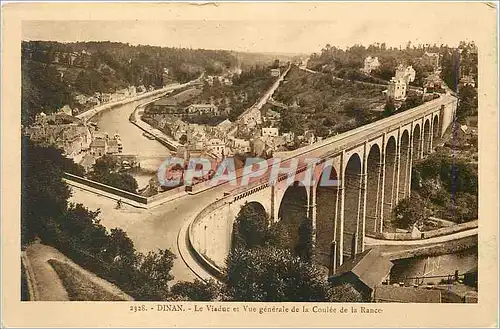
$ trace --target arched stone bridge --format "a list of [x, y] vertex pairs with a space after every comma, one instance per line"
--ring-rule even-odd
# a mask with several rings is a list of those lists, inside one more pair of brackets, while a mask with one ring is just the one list
[[[297, 227], [304, 220], [310, 220], [314, 230], [313, 238], [316, 261], [330, 268], [335, 268], [354, 255], [363, 251], [365, 247], [365, 232], [381, 232], [393, 209], [399, 200], [409, 196], [412, 164], [432, 151], [435, 140], [441, 137], [454, 119], [458, 100], [449, 93], [420, 106], [341, 134], [304, 148], [286, 154], [280, 167], [286, 167], [298, 159], [321, 158], [320, 163], [299, 165], [299, 169], [290, 174], [282, 174], [274, 183], [268, 180], [269, 175], [263, 175], [261, 179], [254, 181], [248, 186], [233, 190], [229, 195], [204, 209], [194, 220], [189, 229], [189, 241], [195, 252], [207, 262], [221, 269], [230, 249], [233, 223], [242, 206], [248, 203], [254, 203], [274, 221], [284, 221], [291, 227]], [[322, 186], [318, 183], [327, 173], [330, 180], [338, 180], [337, 186]], [[298, 238], [298, 233], [291, 233], [292, 240]], [[268, 174], [274, 160], [269, 159]], [[314, 184], [303, 184], [312, 180]]]

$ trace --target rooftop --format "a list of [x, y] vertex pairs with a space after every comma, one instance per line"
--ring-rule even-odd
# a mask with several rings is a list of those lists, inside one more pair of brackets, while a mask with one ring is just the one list
[[388, 258], [381, 256], [381, 254], [373, 249], [369, 249], [345, 262], [339, 267], [334, 275], [328, 278], [330, 282], [338, 280], [347, 273], [351, 272], [358, 277], [360, 281], [373, 290], [378, 285], [388, 276], [393, 265]]
[[105, 147], [106, 145], [106, 141], [102, 139], [95, 139], [95, 141], [94, 139], [90, 145], [90, 147]]

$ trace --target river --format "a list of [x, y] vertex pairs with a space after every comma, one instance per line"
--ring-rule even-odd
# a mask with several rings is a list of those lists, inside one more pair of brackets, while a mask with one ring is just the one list
[[98, 124], [99, 131], [108, 133], [111, 138], [116, 132], [120, 135], [123, 145], [123, 154], [132, 154], [137, 155], [141, 168], [140, 172], [133, 174], [137, 181], [140, 188], [146, 186], [150, 179], [155, 175], [160, 165], [171, 153], [167, 148], [155, 140], [151, 140], [143, 136], [143, 131], [129, 121], [129, 116], [137, 106], [152, 100], [159, 96], [153, 96], [147, 98], [114, 107], [103, 111], [95, 115], [90, 121]]
[[[460, 275], [478, 266], [478, 252], [477, 247], [464, 250], [456, 253], [429, 257], [418, 257], [393, 261], [394, 265], [391, 271], [390, 279], [391, 283], [404, 282], [408, 284], [416, 283], [414, 279], [406, 279], [424, 276], [442, 276], [453, 275], [457, 269]], [[432, 283], [437, 284], [442, 278], [430, 278], [423, 280], [423, 283]]]

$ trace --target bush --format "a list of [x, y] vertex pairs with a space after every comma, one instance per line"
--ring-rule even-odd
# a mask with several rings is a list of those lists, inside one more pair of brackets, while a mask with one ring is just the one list
[[328, 287], [326, 279], [318, 268], [311, 264], [303, 262], [299, 258], [292, 255], [290, 251], [269, 247], [270, 248], [239, 249], [233, 250], [227, 258], [224, 280], [226, 284], [228, 299], [236, 301], [322, 301], [326, 300]]
[[335, 301], [350, 302], [361, 302], [361, 296], [351, 285], [345, 285], [338, 287], [332, 287], [328, 282], [326, 276], [315, 264], [303, 261], [288, 250], [279, 249], [274, 247], [260, 247], [249, 250], [245, 249], [232, 250], [226, 261], [226, 267], [224, 271], [225, 298], [232, 301], [273, 302], [308, 302], [312, 301], [321, 302]]
[[212, 279], [205, 282], [195, 278], [194, 282], [179, 282], [173, 285], [171, 289], [171, 298], [176, 300], [180, 299], [180, 300], [203, 301], [213, 301], [218, 299], [221, 297], [222, 289], [221, 285]]

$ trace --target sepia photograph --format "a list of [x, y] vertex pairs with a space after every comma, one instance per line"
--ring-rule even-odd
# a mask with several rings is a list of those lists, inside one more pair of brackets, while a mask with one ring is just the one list
[[[497, 136], [496, 97], [483, 90], [497, 92], [496, 41], [496, 3], [370, 3], [358, 17], [359, 3], [277, 3], [139, 4], [127, 4], [119, 11], [119, 4], [106, 4], [108, 15], [96, 14], [99, 4], [79, 4], [89, 15], [75, 13], [78, 7], [44, 7], [34, 14], [28, 5], [10, 8], [19, 21], [14, 55], [19, 94], [8, 94], [20, 110], [10, 109], [16, 144], [2, 143], [3, 159], [7, 147], [15, 148], [17, 174], [10, 175], [18, 208], [15, 221], [20, 237], [11, 249], [18, 275], [11, 279], [22, 305], [57, 305], [32, 302], [108, 302], [127, 314], [203, 313], [212, 317], [290, 313], [324, 314], [356, 313], [377, 315], [388, 304], [477, 304], [499, 286], [480, 284], [482, 275], [497, 278]], [[493, 173], [479, 184], [482, 161], [492, 163]], [[471, 29], [484, 12], [490, 13], [483, 28]], [[489, 141], [483, 140], [484, 118], [489, 116]], [[484, 188], [494, 189], [487, 205]], [[489, 255], [483, 259], [481, 249], [488, 244]], [[490, 143], [488, 154], [478, 142]], [[2, 204], [8, 191], [2, 186]], [[336, 326], [329, 319], [322, 326]]]

